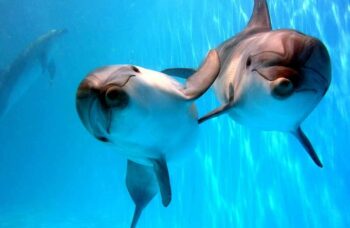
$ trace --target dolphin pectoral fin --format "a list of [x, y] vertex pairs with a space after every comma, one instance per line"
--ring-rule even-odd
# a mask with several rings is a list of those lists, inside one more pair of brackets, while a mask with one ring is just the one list
[[135, 204], [135, 209], [131, 225], [131, 228], [137, 227], [136, 226], [142, 211], [153, 198], [156, 194], [158, 190], [157, 181], [153, 168], [150, 166], [146, 166], [136, 163], [132, 161], [128, 160], [127, 166], [126, 183], [127, 188], [129, 193]]
[[296, 129], [296, 130], [292, 132], [299, 141], [303, 146], [316, 165], [322, 168], [323, 166], [320, 160], [311, 143], [307, 137], [302, 130], [300, 126]]
[[53, 80], [56, 73], [56, 65], [54, 61], [52, 59], [48, 64], [47, 68], [50, 78], [51, 82]]
[[198, 119], [198, 123], [200, 124], [207, 120], [214, 118], [222, 114], [223, 114], [232, 107], [229, 103], [226, 104], [210, 112], [202, 117]]
[[198, 123], [200, 124], [207, 120], [214, 118], [220, 115], [225, 113], [226, 112], [234, 106], [234, 90], [232, 85], [230, 85], [229, 90], [230, 97], [227, 103], [217, 108], [200, 118], [199, 117]]
[[153, 161], [153, 165], [154, 171], [156, 175], [158, 182], [160, 190], [162, 201], [163, 206], [166, 207], [170, 204], [172, 196], [171, 189], [169, 174], [167, 165], [166, 161], [162, 158], [160, 159], [154, 159]]
[[168, 68], [170, 69], [165, 69], [161, 71], [162, 73], [173, 76], [181, 78], [187, 79], [197, 71], [191, 68]]
[[40, 60], [39, 58], [42, 70], [42, 74], [43, 73], [48, 69], [48, 60], [47, 53], [44, 52], [44, 53], [40, 55]]
[[48, 72], [49, 76], [52, 81], [56, 72], [56, 66], [54, 61], [53, 60], [49, 61], [47, 55], [47, 53], [43, 53], [40, 57], [40, 62], [42, 70], [42, 73]]
[[40, 57], [40, 62], [42, 70], [42, 74], [43, 73], [47, 72], [49, 74], [50, 80], [51, 81], [52, 81], [55, 75], [56, 71], [56, 66], [54, 61], [53, 60], [49, 61], [47, 55], [47, 53], [43, 53]]
[[267, 5], [266, 0], [255, 0], [254, 2], [254, 6], [253, 13], [251, 17], [247, 27], [246, 30], [257, 29], [262, 29], [271, 30], [271, 23], [268, 6]]
[[220, 68], [220, 60], [217, 51], [213, 49], [208, 54], [205, 60], [197, 71], [187, 79], [185, 87], [181, 89], [184, 99], [188, 100], [192, 100], [197, 98], [204, 94], [214, 82], [219, 74]]

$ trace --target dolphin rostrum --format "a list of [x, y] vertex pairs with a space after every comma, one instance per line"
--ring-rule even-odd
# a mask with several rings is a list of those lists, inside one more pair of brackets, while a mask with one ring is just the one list
[[315, 163], [322, 168], [322, 164], [310, 142], [300, 127], [302, 122], [318, 104], [328, 89], [331, 81], [331, 66], [329, 54], [323, 43], [319, 40], [294, 30], [285, 29], [272, 31], [268, 8], [266, 0], [255, 0], [253, 14], [245, 30], [213, 49], [210, 53], [216, 52], [220, 58], [208, 63], [201, 68], [219, 69], [219, 71], [204, 72], [200, 76], [198, 71], [187, 68], [173, 68], [164, 70], [163, 72], [172, 75], [186, 78], [196, 89], [194, 94], [201, 93], [213, 84], [216, 93], [223, 105], [199, 119], [200, 123], [211, 118], [227, 113], [237, 122], [247, 126], [263, 130], [270, 130], [288, 132], [294, 135], [304, 147]]
[[45, 34], [39, 37], [33, 42], [24, 49], [6, 69], [0, 72], [0, 119], [7, 112], [20, 96], [22, 96], [26, 90], [30, 87], [31, 83], [33, 83], [35, 75], [26, 75], [36, 66], [36, 62], [40, 64], [43, 72], [47, 71], [52, 81], [56, 70], [55, 65], [53, 61], [48, 61], [48, 53], [52, 45], [57, 39], [68, 31], [65, 29], [61, 29], [59, 30], [51, 30]]
[[[131, 65], [113, 65], [100, 68], [88, 74], [86, 78], [81, 82], [77, 92], [76, 105], [79, 116], [86, 129], [97, 139], [111, 146], [128, 159], [127, 165], [126, 186], [135, 204], [135, 209], [131, 227], [135, 227], [142, 211], [156, 194], [160, 190], [163, 206], [168, 206], [172, 197], [167, 163], [193, 151], [197, 141], [198, 123], [197, 113], [193, 101], [201, 95], [191, 81], [187, 81], [185, 86], [168, 76], [162, 73]], [[208, 62], [215, 61], [218, 57], [215, 53], [210, 54], [202, 66], [211, 66]], [[215, 67], [199, 69], [199, 75], [216, 70]]]

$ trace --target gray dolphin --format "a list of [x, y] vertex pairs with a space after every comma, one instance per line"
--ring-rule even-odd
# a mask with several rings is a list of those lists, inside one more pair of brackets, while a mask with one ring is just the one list
[[4, 115], [15, 102], [14, 100], [18, 99], [30, 86], [34, 80], [33, 76], [26, 75], [29, 71], [35, 67], [37, 63], [41, 64], [42, 70], [44, 72], [48, 72], [52, 81], [56, 70], [55, 65], [53, 61], [48, 62], [48, 53], [52, 45], [57, 39], [68, 31], [65, 29], [61, 29], [59, 30], [51, 30], [43, 35], [39, 37], [25, 48], [6, 69], [0, 72], [0, 118]]
[[[131, 227], [135, 227], [142, 211], [156, 194], [160, 190], [163, 206], [168, 206], [172, 197], [167, 163], [178, 159], [189, 153], [193, 153], [196, 143], [199, 129], [197, 114], [193, 101], [201, 95], [196, 84], [188, 80], [185, 86], [165, 74], [136, 66], [128, 65], [113, 65], [100, 68], [88, 74], [77, 89], [76, 105], [79, 116], [86, 129], [97, 139], [109, 145], [128, 159], [127, 165], [126, 186], [135, 204], [135, 209]], [[214, 69], [208, 62], [214, 62], [218, 57], [215, 53], [209, 55], [203, 65], [211, 67], [199, 69], [198, 75], [204, 75]]]
[[[214, 67], [211, 72], [201, 75], [194, 70], [187, 68], [177, 68], [167, 69], [162, 72], [169, 74], [186, 78], [188, 82], [192, 82], [193, 88], [198, 88], [197, 93], [201, 93], [214, 83], [214, 88], [223, 105], [199, 119], [200, 123], [217, 116], [226, 113], [237, 122], [247, 126], [264, 130], [272, 130], [292, 133], [299, 140], [316, 164], [322, 168], [322, 164], [310, 142], [300, 127], [301, 123], [317, 105], [328, 89], [331, 81], [331, 68], [330, 59], [327, 49], [320, 40], [306, 35], [294, 30], [285, 29], [272, 31], [268, 7], [265, 0], [255, 0], [253, 14], [245, 30], [232, 38], [226, 41], [210, 52], [216, 52], [219, 58], [207, 63]], [[219, 69], [218, 73], [215, 69]]]

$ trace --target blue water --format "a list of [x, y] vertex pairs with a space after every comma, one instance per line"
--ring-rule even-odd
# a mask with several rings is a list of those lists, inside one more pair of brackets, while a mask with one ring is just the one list
[[[109, 227], [129, 227], [134, 207], [124, 184], [126, 163], [125, 159], [91, 137], [81, 123], [75, 109], [75, 94], [77, 86], [86, 73], [99, 66], [111, 64], [130, 63], [156, 70], [174, 66], [197, 67], [208, 51], [244, 28], [252, 11], [253, 1], [237, 0], [177, 0], [165, 1], [137, 0], [63, 1], [33, 0], [0, 0], [0, 69], [8, 65], [24, 47], [38, 36], [53, 28], [67, 28], [70, 32], [59, 41], [50, 55], [56, 62], [57, 70], [55, 79], [50, 83], [46, 74], [42, 74], [21, 99], [0, 122], [0, 228], [62, 227], [66, 228]], [[137, 227], [338, 227], [350, 227], [350, 156], [349, 151], [350, 129], [350, 67], [350, 0], [291, 0], [287, 1], [269, 0], [269, 4], [273, 28], [293, 28], [321, 39], [327, 46], [331, 56], [333, 81], [325, 97], [303, 124], [304, 128], [324, 164], [323, 170], [316, 167], [296, 140], [289, 135], [275, 132], [261, 132], [241, 126], [225, 115], [202, 124], [200, 140], [192, 156], [179, 164], [169, 166], [173, 191], [173, 200], [168, 208], [163, 208], [159, 194], [145, 210]], [[196, 102], [201, 115], [218, 105], [213, 93], [209, 91], [206, 95]]]

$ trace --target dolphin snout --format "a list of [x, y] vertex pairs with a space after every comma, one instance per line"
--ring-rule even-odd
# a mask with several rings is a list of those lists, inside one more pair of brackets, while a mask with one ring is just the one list
[[117, 107], [126, 106], [127, 102], [125, 101], [128, 99], [126, 93], [119, 89], [114, 86], [109, 86], [107, 89], [100, 80], [93, 76], [91, 76], [82, 81], [77, 90], [76, 102], [76, 106], [78, 114], [83, 124], [88, 131], [96, 138], [100, 141], [105, 142], [109, 142], [108, 136], [109, 137], [112, 114], [112, 108]]
[[298, 71], [292, 68], [284, 66], [271, 66], [267, 67], [263, 67], [259, 69], [255, 69], [256, 72], [267, 81], [270, 81], [270, 87], [272, 96], [278, 99], [284, 99], [292, 95], [296, 88], [297, 87], [299, 86], [300, 82], [300, 76]]
[[286, 98], [288, 97], [293, 93], [294, 89], [293, 83], [290, 80], [286, 78], [278, 78], [271, 83], [271, 92], [274, 97], [280, 99]]
[[82, 122], [86, 129], [99, 140], [103, 142], [109, 142], [109, 137], [111, 125], [112, 117], [112, 112], [115, 110], [119, 111], [127, 107], [129, 103], [129, 96], [121, 86], [114, 84], [105, 85], [105, 81], [101, 80], [101, 77], [94, 75], [89, 75], [86, 79], [82, 81], [78, 88], [76, 98], [76, 105], [77, 111]]

